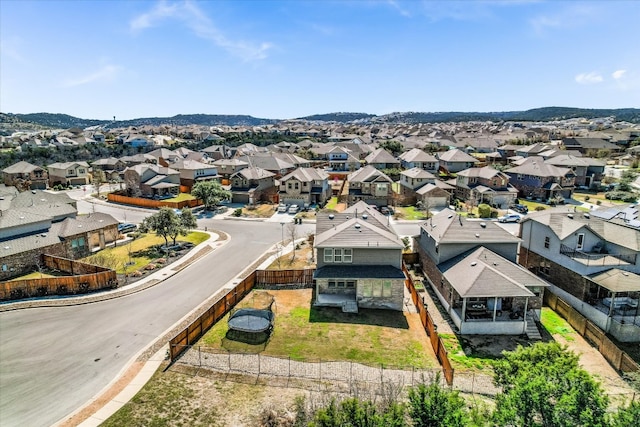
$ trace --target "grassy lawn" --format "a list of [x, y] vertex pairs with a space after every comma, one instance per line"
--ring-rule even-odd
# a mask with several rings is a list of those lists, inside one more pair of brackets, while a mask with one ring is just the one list
[[270, 204], [261, 204], [242, 208], [242, 216], [246, 217], [257, 218], [268, 218], [272, 216], [276, 212], [277, 206]]
[[[610, 200], [606, 199], [604, 192], [592, 193], [586, 193], [574, 192], [573, 197], [576, 200], [582, 202], [586, 202], [594, 204], [601, 204], [605, 206], [610, 206], [616, 204], [627, 204], [620, 200]], [[585, 199], [588, 197], [588, 200]]]
[[411, 220], [424, 220], [428, 219], [426, 210], [418, 210], [413, 206], [406, 207], [395, 207], [395, 213], [394, 217], [398, 219]]
[[566, 320], [561, 317], [553, 310], [547, 307], [543, 307], [541, 314], [541, 322], [544, 328], [552, 335], [561, 335], [566, 341], [574, 341], [576, 333]]
[[21, 280], [37, 279], [46, 278], [52, 278], [57, 276], [55, 276], [50, 274], [37, 272], [33, 272], [13, 279], [11, 279], [12, 281]]
[[196, 199], [195, 197], [190, 194], [186, 193], [181, 193], [177, 196], [169, 199], [167, 199], [163, 201], [172, 202], [179, 202]]
[[[352, 361], [370, 365], [380, 365], [400, 367], [433, 368], [438, 366], [438, 362], [425, 350], [429, 344], [427, 336], [421, 328], [410, 328], [404, 313], [386, 310], [373, 310], [361, 309], [358, 314], [343, 313], [339, 308], [324, 308], [310, 307], [311, 289], [293, 291], [268, 291], [276, 297], [275, 305], [275, 326], [270, 339], [266, 345], [257, 349], [253, 346], [233, 341], [230, 349], [226, 339], [225, 348], [230, 350], [253, 352], [262, 350], [263, 355], [279, 357], [290, 357], [295, 360], [304, 361], [333, 360]], [[200, 345], [223, 350], [222, 343], [228, 329], [227, 324], [228, 316], [212, 327], [200, 341]], [[244, 301], [250, 301], [253, 294], [249, 294]]]
[[[158, 245], [164, 245], [165, 242], [163, 238], [154, 234], [146, 234], [141, 237], [129, 242], [119, 244], [119, 246], [108, 248], [90, 256], [83, 258], [82, 261], [103, 266], [114, 269], [119, 273], [125, 273], [124, 263], [128, 262], [129, 258], [129, 250], [131, 254], [131, 262], [136, 264], [127, 267], [125, 271], [130, 272], [138, 270], [149, 264], [152, 260], [163, 256], [163, 254], [149, 249]], [[184, 241], [192, 243], [196, 245], [210, 238], [209, 234], [195, 231], [186, 236], [179, 236], [176, 241]]]
[[324, 209], [337, 210], [338, 201], [338, 197], [332, 197], [332, 198], [328, 200], [327, 204], [325, 205]]
[[460, 340], [455, 334], [439, 334], [448, 353], [448, 356], [454, 370], [461, 371], [470, 371], [488, 374], [493, 374], [492, 364], [496, 357], [492, 355], [487, 354], [477, 351], [469, 351], [467, 355], [464, 347], [468, 347], [465, 342]]

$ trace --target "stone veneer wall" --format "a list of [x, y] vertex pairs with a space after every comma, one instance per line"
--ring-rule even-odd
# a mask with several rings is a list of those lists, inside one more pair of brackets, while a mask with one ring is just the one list
[[[518, 263], [523, 266], [535, 274], [545, 279], [574, 296], [582, 301], [588, 300], [588, 286], [585, 278], [579, 274], [568, 269], [523, 247], [521, 247]], [[542, 267], [548, 268], [547, 273], [540, 272]]]

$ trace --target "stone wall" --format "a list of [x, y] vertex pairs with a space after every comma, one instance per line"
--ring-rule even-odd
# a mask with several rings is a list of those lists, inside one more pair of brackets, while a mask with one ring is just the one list
[[569, 293], [582, 301], [586, 301], [588, 297], [587, 293], [588, 289], [587, 281], [583, 276], [533, 252], [528, 250], [527, 248], [521, 247], [519, 259], [519, 264], [523, 266], [535, 274], [543, 278]]
[[0, 281], [6, 280], [36, 271], [40, 265], [41, 254], [45, 253], [51, 255], [62, 257], [67, 257], [67, 249], [64, 243], [60, 243], [45, 247], [38, 248], [12, 255], [3, 257], [0, 263]]

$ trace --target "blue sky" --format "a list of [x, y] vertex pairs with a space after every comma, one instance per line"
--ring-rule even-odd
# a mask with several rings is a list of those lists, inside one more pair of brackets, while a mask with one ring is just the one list
[[296, 1], [108, 1], [0, 0], [0, 111], [15, 113], [54, 112], [95, 119], [124, 119], [181, 114], [247, 114], [263, 118], [285, 119], [338, 111], [384, 114], [399, 111], [508, 111], [550, 106], [594, 108], [640, 107], [640, 37], [636, 28], [640, 18], [640, 1], [422, 1], [418, 0]]

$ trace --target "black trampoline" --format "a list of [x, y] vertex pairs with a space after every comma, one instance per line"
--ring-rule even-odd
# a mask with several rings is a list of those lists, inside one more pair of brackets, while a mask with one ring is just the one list
[[249, 308], [241, 308], [230, 315], [228, 322], [228, 329], [248, 333], [258, 333], [265, 332], [271, 329], [273, 325], [274, 315], [272, 311], [268, 310]]

